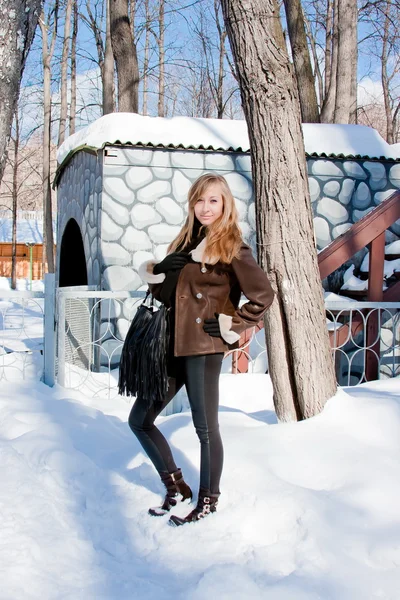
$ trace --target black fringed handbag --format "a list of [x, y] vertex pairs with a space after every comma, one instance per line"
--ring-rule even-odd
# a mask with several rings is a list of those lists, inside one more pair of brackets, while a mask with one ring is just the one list
[[144, 300], [137, 310], [125, 339], [120, 360], [118, 388], [120, 395], [135, 396], [149, 408], [155, 402], [160, 402], [164, 400], [168, 388], [167, 357], [169, 342], [168, 309], [162, 304], [158, 309], [154, 304], [153, 296], [148, 307], [146, 303], [150, 293], [149, 289]]

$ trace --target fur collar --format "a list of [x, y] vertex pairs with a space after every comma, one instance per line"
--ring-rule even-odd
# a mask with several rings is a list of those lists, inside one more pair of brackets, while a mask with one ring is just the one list
[[193, 260], [193, 261], [204, 264], [216, 264], [217, 260], [212, 260], [208, 258], [205, 254], [206, 244], [206, 238], [204, 238], [199, 244], [199, 245], [189, 252]]

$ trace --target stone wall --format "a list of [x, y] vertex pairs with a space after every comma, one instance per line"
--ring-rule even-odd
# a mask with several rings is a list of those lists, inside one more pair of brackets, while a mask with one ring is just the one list
[[[309, 158], [307, 161], [310, 192], [314, 216], [314, 224], [318, 251], [323, 248], [359, 220], [400, 187], [400, 165], [392, 162], [359, 161], [342, 159], [330, 160]], [[387, 242], [392, 242], [400, 237], [400, 222], [398, 221], [386, 232]]]
[[[146, 260], [163, 258], [169, 244], [179, 231], [187, 215], [187, 193], [193, 181], [206, 171], [219, 173], [225, 176], [236, 200], [243, 235], [256, 255], [255, 228], [255, 208], [252, 192], [250, 156], [242, 153], [108, 147], [96, 156], [83, 152], [75, 154], [63, 172], [58, 189], [58, 233], [59, 247], [66, 224], [73, 217], [80, 227], [85, 251], [89, 284], [105, 290], [137, 290], [145, 287], [138, 274], [138, 267]], [[400, 186], [400, 164], [366, 161], [308, 158], [308, 169], [310, 190], [318, 249], [322, 249]], [[119, 361], [121, 346], [132, 316], [133, 301], [103, 300], [101, 304], [99, 350], [99, 365], [115, 367]], [[387, 234], [389, 243], [400, 236], [400, 223], [396, 222]]]
[[214, 171], [225, 176], [236, 199], [244, 239], [254, 246], [255, 240], [254, 202], [252, 196], [250, 156], [236, 153], [216, 153], [172, 150], [122, 149], [117, 148], [113, 156], [106, 156], [103, 169], [103, 184], [101, 226], [102, 289], [138, 289], [142, 283], [138, 273], [139, 266], [146, 260], [163, 258], [169, 244], [177, 235], [187, 215], [187, 193], [193, 181], [206, 171]]
[[98, 225], [101, 219], [102, 167], [102, 153], [95, 155], [84, 152], [79, 152], [73, 156], [63, 172], [57, 188], [58, 219], [57, 228], [57, 238], [58, 242], [57, 253], [57, 273], [59, 273], [60, 250], [63, 233], [68, 222], [72, 217], [80, 227], [85, 253], [88, 278], [88, 285], [100, 286], [100, 270], [101, 262]]
[[[152, 258], [160, 259], [164, 256], [169, 243], [177, 234], [187, 215], [187, 193], [194, 180], [207, 170], [225, 175], [236, 199], [243, 236], [256, 254], [255, 229], [255, 208], [252, 192], [250, 155], [242, 153], [130, 148], [110, 147], [96, 156], [85, 152], [75, 154], [63, 172], [58, 189], [58, 239], [60, 243], [66, 223], [73, 217], [80, 227], [85, 249], [89, 284], [112, 290], [122, 289], [137, 290], [142, 283], [138, 275], [139, 264]], [[319, 251], [400, 187], [400, 164], [388, 162], [335, 159], [308, 158], [307, 163], [317, 245]], [[400, 238], [400, 222], [396, 222], [387, 233], [387, 242]]]

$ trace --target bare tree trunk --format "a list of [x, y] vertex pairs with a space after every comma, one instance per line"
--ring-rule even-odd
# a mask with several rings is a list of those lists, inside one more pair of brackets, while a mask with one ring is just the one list
[[[358, 44], [356, 38], [354, 52], [351, 53], [350, 62], [351, 60], [351, 83], [350, 106], [350, 114], [349, 123], [353, 124], [357, 124], [358, 120], [357, 92], [358, 82], [357, 78], [358, 62]], [[357, 36], [357, 29], [356, 34]]]
[[78, 27], [78, 5], [77, 0], [73, 0], [73, 29], [71, 47], [71, 102], [70, 106], [69, 129], [69, 134], [71, 135], [75, 133], [76, 125], [76, 96], [77, 92], [76, 85], [76, 50]]
[[159, 58], [159, 82], [158, 105], [158, 117], [165, 117], [165, 48], [164, 44], [165, 22], [165, 0], [159, 0], [159, 34], [158, 38]]
[[129, 0], [129, 10], [130, 22], [132, 39], [135, 39], [135, 27], [136, 7], [136, 0]]
[[[333, 34], [332, 30], [333, 18], [333, 0], [326, 0], [327, 7], [326, 20], [325, 52], [325, 95], [329, 89], [332, 69], [332, 40]], [[321, 96], [321, 102], [324, 100]]]
[[144, 53], [143, 76], [143, 115], [147, 115], [148, 111], [148, 76], [149, 60], [150, 38], [150, 21], [149, 0], [145, 0], [145, 17], [146, 21], [145, 28], [145, 44]]
[[46, 271], [46, 260], [49, 273], [54, 273], [54, 246], [52, 222], [51, 186], [50, 177], [50, 154], [51, 132], [51, 60], [53, 55], [57, 33], [57, 19], [58, 3], [56, 3], [54, 21], [54, 25], [51, 42], [49, 48], [48, 31], [48, 26], [45, 21], [45, 14], [42, 12], [39, 22], [42, 34], [43, 85], [43, 98], [44, 114], [43, 137], [43, 167], [42, 171], [43, 193], [43, 276]]
[[304, 21], [305, 23], [306, 31], [309, 41], [311, 48], [313, 59], [315, 77], [318, 85], [318, 89], [319, 105], [322, 106], [324, 95], [324, 85], [320, 67], [318, 54], [316, 41], [312, 33], [308, 19], [305, 17]]
[[62, 55], [61, 62], [61, 88], [59, 129], [58, 140], [58, 147], [64, 142], [66, 133], [66, 127], [68, 111], [68, 61], [70, 42], [71, 16], [72, 12], [72, 0], [67, 0], [64, 29], [64, 34]]
[[16, 290], [16, 258], [17, 236], [17, 215], [18, 193], [18, 180], [19, 158], [20, 131], [18, 110], [15, 111], [15, 125], [14, 154], [13, 174], [12, 183], [12, 258], [11, 281], [11, 288]]
[[138, 95], [139, 73], [136, 46], [133, 39], [130, 27], [130, 22], [128, 14], [128, 0], [110, 0], [110, 21], [112, 48], [116, 64], [118, 83], [118, 112], [138, 112]]
[[111, 38], [110, 15], [110, 0], [106, 0], [106, 35], [105, 44], [104, 61], [102, 73], [103, 93], [102, 99], [103, 105], [103, 115], [113, 113], [115, 108], [114, 103], [114, 57], [112, 47]]
[[384, 20], [382, 44], [381, 59], [381, 80], [382, 84], [386, 119], [386, 141], [390, 144], [394, 144], [393, 127], [390, 97], [388, 67], [388, 50], [389, 36], [390, 16], [391, 0], [387, 0], [386, 6], [384, 12]]
[[41, 5], [41, 0], [0, 0], [0, 19], [1, 23], [0, 34], [0, 157], [0, 183], [3, 176], [7, 154], [7, 148], [19, 93], [20, 83], [26, 60], [35, 32]]
[[315, 85], [308, 46], [302, 9], [300, 0], [284, 0], [289, 35], [295, 72], [297, 81], [301, 110], [302, 122], [307, 123], [316, 123], [320, 121]]
[[223, 87], [225, 71], [224, 70], [224, 61], [226, 54], [225, 41], [227, 33], [225, 27], [222, 28], [219, 18], [219, 9], [221, 5], [220, 0], [214, 0], [214, 11], [216, 24], [219, 36], [219, 59], [218, 78], [216, 94], [217, 116], [218, 120], [223, 118], [225, 105], [223, 97]]
[[338, 0], [338, 48], [337, 69], [336, 92], [334, 119], [335, 123], [349, 123], [352, 106], [352, 65], [354, 64], [351, 58], [352, 54], [357, 51], [357, 3], [353, 0]]
[[321, 123], [333, 123], [335, 110], [336, 98], [337, 75], [338, 63], [338, 0], [333, 0], [332, 37], [332, 55], [331, 53], [332, 58], [330, 64], [329, 86], [325, 90], [325, 95], [321, 110]]
[[223, 11], [240, 84], [242, 103], [248, 127], [252, 157], [252, 165], [255, 194], [260, 265], [267, 271], [278, 296], [266, 316], [269, 367], [274, 389], [274, 400], [278, 418], [283, 421], [306, 418], [318, 413], [336, 390], [336, 384], [326, 324], [323, 298], [314, 240], [313, 222], [308, 187], [305, 156], [300, 119], [300, 109], [295, 78], [287, 54], [276, 0], [222, 0]]
[[[101, 28], [99, 27], [98, 20], [92, 11], [91, 4], [91, 0], [86, 0], [86, 8], [88, 16], [86, 19], [84, 15], [81, 16], [85, 20], [92, 31], [95, 39], [96, 48], [98, 56], [98, 63], [103, 78], [104, 54], [103, 41], [102, 39]], [[106, 0], [106, 13], [108, 10], [108, 0]]]

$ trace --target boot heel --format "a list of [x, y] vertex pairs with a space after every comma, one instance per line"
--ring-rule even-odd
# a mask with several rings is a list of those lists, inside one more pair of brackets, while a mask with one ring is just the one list
[[191, 501], [192, 497], [192, 493], [191, 489], [184, 480], [180, 469], [179, 469], [173, 473], [166, 473], [161, 475], [161, 479], [166, 488], [166, 493], [163, 504], [158, 507], [151, 507], [147, 512], [152, 516], [163, 516], [168, 513], [171, 509], [177, 505], [177, 496], [180, 495], [182, 502]]
[[175, 527], [198, 521], [210, 514], [216, 512], [218, 503], [219, 494], [212, 494], [207, 490], [200, 488], [197, 505], [185, 518], [181, 518], [175, 515], [171, 516], [168, 522], [169, 525]]

